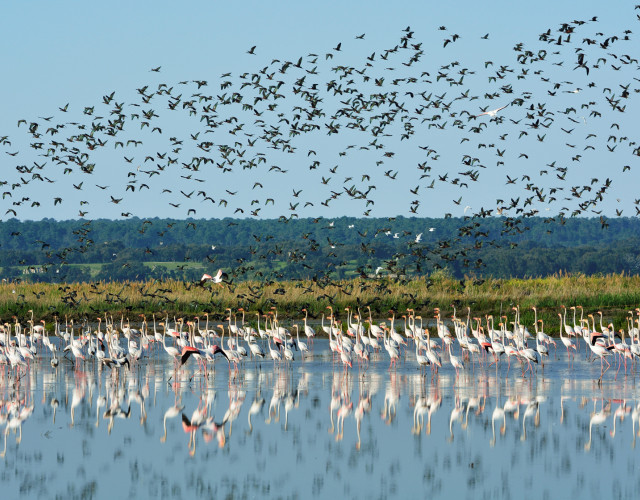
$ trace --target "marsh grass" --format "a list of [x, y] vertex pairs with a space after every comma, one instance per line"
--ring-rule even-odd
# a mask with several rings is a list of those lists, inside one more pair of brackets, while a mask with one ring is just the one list
[[538, 306], [539, 317], [545, 319], [545, 332], [557, 334], [560, 306], [582, 305], [587, 313], [603, 312], [607, 323], [612, 321], [617, 328], [626, 327], [627, 312], [640, 306], [640, 277], [614, 274], [605, 276], [559, 275], [543, 278], [517, 279], [477, 279], [455, 280], [443, 274], [404, 282], [386, 279], [358, 279], [333, 282], [285, 281], [266, 284], [249, 281], [223, 287], [197, 284], [174, 280], [137, 282], [102, 282], [69, 284], [29, 283], [0, 283], [0, 319], [5, 323], [15, 316], [22, 321], [28, 318], [28, 310], [33, 310], [35, 318], [50, 321], [54, 315], [94, 319], [107, 313], [137, 320], [137, 315], [157, 313], [181, 316], [200, 315], [209, 311], [214, 319], [223, 320], [226, 307], [235, 310], [241, 307], [250, 312], [248, 319], [253, 320], [255, 311], [265, 312], [276, 306], [281, 319], [301, 319], [301, 309], [306, 307], [313, 318], [320, 318], [330, 304], [340, 318], [346, 319], [345, 307], [360, 308], [364, 314], [367, 305], [371, 307], [374, 319], [386, 319], [392, 309], [400, 316], [409, 306], [426, 318], [432, 318], [434, 307], [440, 307], [445, 317], [450, 317], [456, 305], [458, 317], [465, 317], [470, 306], [472, 316], [508, 314], [512, 319], [512, 306], [520, 305], [523, 323], [531, 326], [533, 322], [532, 306]]

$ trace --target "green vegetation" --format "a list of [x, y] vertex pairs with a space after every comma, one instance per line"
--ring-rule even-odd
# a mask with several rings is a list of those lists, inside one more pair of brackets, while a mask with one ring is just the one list
[[635, 274], [640, 271], [640, 220], [625, 218], [610, 220], [604, 229], [600, 219], [493, 218], [479, 219], [458, 218], [440, 219], [411, 218], [363, 219], [342, 217], [334, 219], [268, 220], [235, 219], [209, 220], [129, 219], [122, 221], [8, 221], [0, 223], [0, 274], [3, 278], [60, 283], [99, 280], [198, 280], [203, 273], [222, 268], [236, 281], [310, 279], [324, 277], [338, 280], [374, 276], [394, 276], [423, 277], [443, 268], [458, 280], [467, 276], [504, 278], [554, 275], [559, 272], [594, 274], [626, 273]]
[[[401, 314], [409, 307], [430, 319], [436, 306], [448, 317], [457, 307], [459, 317], [466, 317], [467, 305], [475, 316], [508, 314], [511, 321], [513, 305], [520, 304], [524, 323], [532, 325], [531, 306], [538, 305], [548, 333], [557, 331], [559, 305], [583, 305], [586, 313], [602, 310], [606, 320], [613, 320], [617, 329], [626, 325], [626, 312], [640, 305], [640, 220], [621, 218], [609, 221], [605, 230], [599, 219], [487, 218], [482, 220], [398, 218], [388, 219], [360, 219], [343, 217], [330, 220], [187, 220], [63, 221], [20, 222], [15, 220], [0, 223], [0, 263], [3, 282], [0, 286], [0, 318], [6, 322], [14, 315], [22, 319], [31, 308], [37, 317], [49, 320], [56, 314], [93, 319], [106, 313], [123, 314], [135, 321], [138, 314], [196, 315], [210, 312], [220, 321], [227, 307], [255, 312], [277, 307], [281, 318], [299, 318], [304, 307], [318, 320], [329, 305], [344, 319], [344, 307], [372, 307], [374, 319], [385, 319], [391, 309]], [[206, 272], [211, 274], [222, 267], [230, 277], [225, 287], [200, 285], [199, 278]]]
[[627, 312], [640, 304], [640, 277], [623, 275], [591, 276], [578, 275], [570, 276], [562, 275], [533, 279], [474, 279], [458, 280], [441, 271], [429, 277], [411, 280], [361, 279], [338, 281], [288, 281], [264, 283], [247, 281], [231, 286], [201, 285], [177, 280], [133, 282], [102, 282], [61, 285], [45, 283], [1, 283], [0, 288], [0, 317], [7, 322], [13, 315], [25, 320], [29, 309], [33, 310], [36, 317], [50, 320], [55, 315], [94, 319], [106, 312], [118, 317], [121, 313], [135, 322], [140, 314], [156, 313], [182, 316], [201, 315], [209, 311], [216, 320], [223, 320], [226, 307], [236, 310], [242, 306], [249, 314], [249, 320], [255, 319], [254, 312], [264, 313], [277, 306], [280, 319], [302, 319], [301, 308], [307, 308], [312, 317], [319, 318], [331, 305], [342, 320], [346, 318], [345, 307], [366, 309], [370, 305], [375, 320], [386, 319], [390, 310], [396, 310], [399, 317], [409, 306], [426, 319], [431, 318], [435, 307], [441, 307], [445, 316], [451, 316], [455, 304], [459, 317], [466, 317], [466, 306], [470, 307], [473, 316], [506, 314], [513, 320], [512, 306], [520, 305], [523, 322], [531, 327], [533, 320], [531, 306], [536, 305], [544, 321], [547, 333], [557, 334], [560, 306], [583, 305], [586, 314], [602, 310], [606, 321], [613, 321], [617, 328], [626, 327]]

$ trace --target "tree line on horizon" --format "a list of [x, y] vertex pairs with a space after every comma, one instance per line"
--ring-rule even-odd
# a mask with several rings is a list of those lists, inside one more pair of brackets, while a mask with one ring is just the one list
[[424, 276], [442, 270], [459, 279], [468, 276], [504, 278], [553, 275], [559, 272], [593, 274], [620, 273], [637, 274], [640, 269], [640, 221], [632, 218], [613, 218], [604, 229], [599, 218], [556, 219], [537, 217], [526, 219], [487, 218], [480, 221], [461, 218], [411, 218], [403, 217], [368, 219], [341, 217], [333, 218], [278, 220], [233, 219], [185, 220], [152, 218], [119, 220], [20, 221], [13, 219], [0, 223], [0, 271], [3, 279], [23, 279], [33, 281], [69, 282], [111, 280], [179, 279], [196, 282], [202, 274], [222, 268], [235, 280], [258, 279], [313, 279], [324, 275], [338, 280], [362, 275], [367, 277]]

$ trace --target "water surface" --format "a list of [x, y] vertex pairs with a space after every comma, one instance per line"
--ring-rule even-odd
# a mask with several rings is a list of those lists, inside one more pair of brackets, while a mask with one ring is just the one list
[[247, 361], [235, 374], [221, 357], [204, 377], [192, 359], [177, 373], [163, 351], [140, 361], [129, 370], [97, 369], [92, 361], [76, 368], [69, 359], [53, 370], [47, 357], [33, 364], [19, 379], [5, 368], [0, 379], [0, 424], [3, 452], [0, 464], [3, 498], [109, 498], [113, 497], [162, 498], [392, 498], [396, 497], [507, 498], [632, 498], [640, 488], [640, 476], [636, 475], [638, 416], [638, 376], [622, 367], [616, 379], [616, 361], [599, 385], [600, 363], [587, 362], [582, 351], [571, 367], [561, 351], [534, 374], [524, 374], [516, 361], [507, 374], [506, 359], [496, 368], [467, 367], [457, 378], [445, 354], [439, 374], [421, 376], [411, 348], [396, 370], [389, 371], [386, 352], [375, 355], [366, 371], [355, 366], [346, 374], [340, 363], [333, 363], [327, 340], [316, 340], [312, 358], [285, 366]]

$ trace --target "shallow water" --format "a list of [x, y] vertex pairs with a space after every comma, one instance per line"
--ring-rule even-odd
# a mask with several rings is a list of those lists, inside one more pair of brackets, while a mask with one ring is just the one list
[[[246, 362], [235, 375], [221, 358], [205, 379], [191, 359], [177, 374], [164, 352], [141, 361], [129, 371], [97, 370], [91, 361], [78, 370], [66, 359], [54, 371], [47, 357], [36, 363], [18, 380], [4, 369], [0, 382], [0, 446], [4, 447], [0, 468], [2, 498], [105, 498], [109, 497], [168, 498], [328, 498], [450, 497], [455, 498], [631, 498], [640, 488], [640, 476], [635, 475], [638, 390], [638, 377], [622, 368], [615, 381], [615, 361], [599, 385], [600, 362], [586, 362], [582, 351], [571, 368], [561, 351], [534, 374], [523, 375], [518, 363], [513, 363], [507, 376], [506, 359], [496, 368], [467, 367], [458, 378], [443, 354], [443, 367], [436, 376], [421, 376], [411, 349], [395, 371], [389, 372], [387, 353], [375, 355], [366, 373], [355, 367], [346, 375], [338, 362], [333, 366], [327, 340], [316, 340], [313, 357], [302, 363], [297, 359], [290, 368], [274, 366], [272, 361]], [[188, 427], [196, 411], [203, 415], [204, 425]]]

